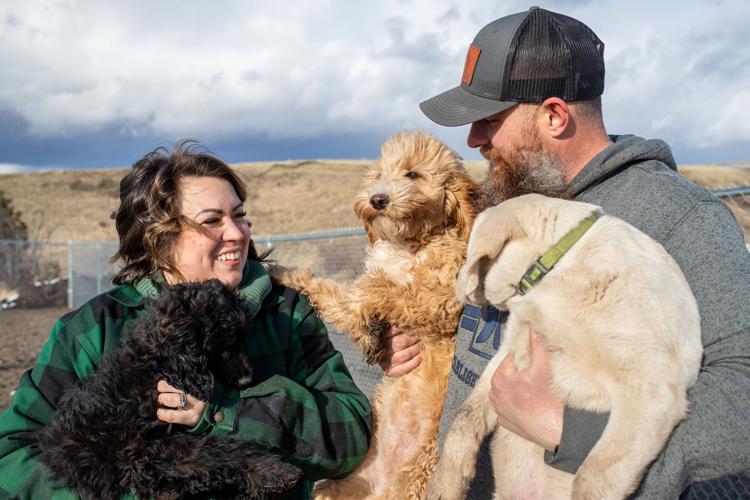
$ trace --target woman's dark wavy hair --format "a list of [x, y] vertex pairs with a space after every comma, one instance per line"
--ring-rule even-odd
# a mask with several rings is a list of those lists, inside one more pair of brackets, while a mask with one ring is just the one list
[[[162, 147], [155, 149], [133, 164], [132, 169], [120, 182], [120, 206], [113, 214], [119, 239], [119, 247], [111, 262], [122, 261], [123, 266], [112, 279], [115, 284], [132, 283], [142, 278], [154, 276], [160, 270], [180, 277], [172, 262], [174, 247], [182, 230], [186, 225], [202, 231], [201, 226], [180, 214], [181, 200], [179, 186], [182, 179], [188, 177], [212, 177], [224, 179], [231, 184], [240, 200], [244, 203], [247, 197], [246, 186], [237, 173], [222, 160], [192, 140], [179, 141], [171, 152]], [[259, 257], [251, 241], [248, 259], [262, 260], [263, 256]]]

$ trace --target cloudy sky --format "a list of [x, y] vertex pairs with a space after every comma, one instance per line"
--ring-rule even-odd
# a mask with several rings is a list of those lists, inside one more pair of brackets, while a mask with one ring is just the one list
[[433, 124], [419, 112], [418, 102], [458, 84], [467, 47], [478, 30], [490, 21], [534, 4], [575, 17], [589, 25], [606, 44], [605, 122], [610, 133], [631, 133], [668, 140], [679, 163], [750, 161], [750, 125], [745, 107], [750, 101], [750, 10], [745, 0], [616, 0], [519, 2], [514, 0], [248, 1], [131, 0], [127, 1], [63, 0], [0, 0], [0, 172], [21, 168], [74, 168], [126, 166], [157, 145], [169, 145], [179, 138], [195, 138], [231, 162], [320, 158], [374, 158], [383, 139], [398, 130], [420, 128], [432, 131], [468, 159], [480, 158], [465, 145], [466, 127], [444, 128]]

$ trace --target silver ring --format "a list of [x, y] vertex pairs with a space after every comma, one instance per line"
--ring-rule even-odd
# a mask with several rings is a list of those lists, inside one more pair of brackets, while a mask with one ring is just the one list
[[179, 396], [179, 400], [178, 409], [183, 410], [186, 408], [187, 404], [187, 397], [185, 393], [180, 391]]

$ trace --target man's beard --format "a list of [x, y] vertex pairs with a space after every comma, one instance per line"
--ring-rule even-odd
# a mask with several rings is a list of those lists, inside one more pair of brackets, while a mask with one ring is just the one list
[[512, 152], [504, 157], [495, 149], [491, 146], [483, 146], [479, 151], [490, 163], [486, 178], [481, 182], [478, 202], [480, 210], [496, 205], [508, 199], [532, 193], [561, 198], [570, 198], [567, 189], [562, 164], [556, 157], [545, 151], [537, 137], [532, 137], [532, 141], [528, 146], [515, 148]]

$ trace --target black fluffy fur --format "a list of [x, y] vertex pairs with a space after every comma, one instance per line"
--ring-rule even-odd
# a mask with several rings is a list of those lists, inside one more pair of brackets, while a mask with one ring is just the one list
[[217, 279], [201, 283], [183, 284], [164, 288], [146, 316], [135, 321], [121, 348], [105, 360], [100, 368], [78, 388], [65, 395], [50, 425], [40, 431], [41, 459], [60, 480], [77, 489], [84, 498], [113, 499], [131, 488], [142, 498], [165, 496], [173, 498], [215, 497], [224, 498], [259, 498], [291, 488], [302, 474], [299, 469], [245, 442], [224, 436], [190, 434], [184, 426], [166, 424], [157, 419], [157, 381], [161, 379], [206, 402], [210, 397], [214, 376], [227, 386], [241, 389], [251, 384], [252, 370], [244, 353], [243, 340], [249, 321], [245, 304]]

